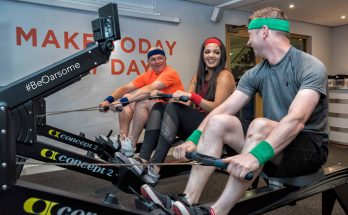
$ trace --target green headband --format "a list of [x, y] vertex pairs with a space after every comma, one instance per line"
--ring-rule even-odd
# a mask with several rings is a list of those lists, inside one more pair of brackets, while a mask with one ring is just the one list
[[259, 29], [262, 28], [265, 24], [269, 29], [274, 30], [275, 30], [287, 32], [289, 33], [290, 31], [290, 24], [288, 20], [272, 18], [256, 18], [252, 20], [251, 20], [248, 26], [248, 30], [257, 29]]

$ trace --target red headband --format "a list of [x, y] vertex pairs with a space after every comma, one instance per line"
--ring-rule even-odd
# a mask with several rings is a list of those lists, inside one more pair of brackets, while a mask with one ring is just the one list
[[211, 43], [214, 43], [221, 47], [221, 43], [218, 39], [214, 38], [210, 38], [208, 39], [204, 42], [204, 46], [205, 46]]

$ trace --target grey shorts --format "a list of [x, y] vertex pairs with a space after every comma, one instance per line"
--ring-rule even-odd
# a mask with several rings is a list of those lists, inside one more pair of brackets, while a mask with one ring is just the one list
[[281, 162], [277, 165], [271, 162], [266, 163], [263, 170], [268, 176], [273, 177], [294, 177], [309, 174], [316, 172], [326, 163], [328, 155], [328, 144], [327, 137], [320, 134], [313, 133], [307, 132], [300, 132], [296, 138], [283, 150], [283, 156]]

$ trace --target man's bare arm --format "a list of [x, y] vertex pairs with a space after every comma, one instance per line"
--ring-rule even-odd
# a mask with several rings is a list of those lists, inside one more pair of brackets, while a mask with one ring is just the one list
[[288, 113], [279, 123], [276, 127], [271, 133], [266, 140], [268, 142], [271, 144], [274, 150], [275, 154], [279, 153], [281, 151], [297, 136], [299, 132], [303, 130], [305, 124], [313, 112], [318, 103], [320, 98], [320, 94], [316, 91], [309, 89], [303, 89], [305, 90], [300, 90], [297, 94], [290, 107]]

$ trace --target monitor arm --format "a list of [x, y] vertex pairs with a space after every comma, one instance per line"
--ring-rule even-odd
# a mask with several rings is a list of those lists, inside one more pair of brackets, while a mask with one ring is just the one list
[[98, 10], [99, 14], [99, 18], [92, 21], [92, 25], [95, 42], [88, 45], [87, 48], [38, 71], [31, 74], [5, 86], [0, 86], [0, 192], [8, 190], [16, 181], [15, 173], [16, 165], [16, 143], [32, 144], [36, 142], [38, 120], [44, 120], [36, 115], [45, 114], [45, 108], [40, 107], [43, 98], [48, 96], [80, 80], [84, 76], [88, 74], [90, 70], [102, 64], [108, 62], [111, 53], [114, 48], [113, 41], [121, 38], [120, 37], [117, 8], [117, 4], [108, 4]]

